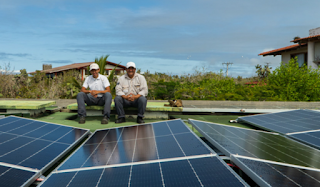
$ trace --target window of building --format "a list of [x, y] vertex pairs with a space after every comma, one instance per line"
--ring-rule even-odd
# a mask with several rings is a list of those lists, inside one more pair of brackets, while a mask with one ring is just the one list
[[291, 58], [293, 58], [297, 57], [297, 62], [299, 65], [299, 67], [301, 67], [306, 64], [307, 66], [307, 53], [300, 53], [296, 54], [291, 54]]

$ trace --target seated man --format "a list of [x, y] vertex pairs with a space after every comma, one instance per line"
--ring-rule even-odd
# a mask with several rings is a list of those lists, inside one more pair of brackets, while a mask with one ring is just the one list
[[[104, 106], [104, 116], [101, 122], [101, 124], [108, 124], [108, 121], [110, 117], [110, 111], [112, 99], [112, 96], [110, 92], [110, 84], [106, 76], [100, 75], [99, 73], [100, 69], [98, 65], [99, 64], [94, 63], [90, 65], [90, 73], [93, 75], [88, 76], [85, 80], [81, 89], [81, 93], [80, 91], [77, 96], [78, 110], [78, 114], [80, 118], [79, 123], [84, 125], [85, 121], [86, 113], [85, 102], [88, 106], [95, 105]], [[88, 86], [90, 90], [85, 90]]]
[[146, 97], [148, 93], [148, 89], [146, 80], [144, 76], [136, 73], [136, 67], [134, 62], [128, 62], [126, 66], [126, 71], [127, 73], [119, 78], [116, 87], [116, 96], [114, 100], [116, 109], [118, 116], [118, 118], [115, 123], [120, 123], [125, 122], [125, 113], [123, 107], [138, 107], [138, 112], [137, 123], [144, 123], [143, 119], [147, 103]]

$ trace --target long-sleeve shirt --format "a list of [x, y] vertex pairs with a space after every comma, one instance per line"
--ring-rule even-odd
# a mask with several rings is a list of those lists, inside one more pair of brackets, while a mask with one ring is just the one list
[[144, 76], [137, 73], [136, 72], [134, 76], [132, 79], [126, 74], [121, 76], [118, 80], [116, 87], [116, 94], [117, 96], [128, 95], [131, 93], [135, 95], [139, 94], [146, 97], [148, 94], [148, 88], [146, 80]]

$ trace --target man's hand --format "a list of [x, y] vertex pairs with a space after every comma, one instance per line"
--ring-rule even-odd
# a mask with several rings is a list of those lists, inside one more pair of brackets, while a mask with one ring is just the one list
[[130, 94], [126, 96], [127, 95], [122, 95], [122, 99], [123, 98], [129, 101], [133, 101], [139, 98], [141, 95], [137, 94], [138, 95], [135, 95], [131, 93]]
[[133, 101], [139, 98], [141, 95], [137, 94], [138, 95], [135, 95], [131, 93], [128, 95], [129, 99], [127, 100], [132, 101]]
[[90, 93], [90, 94], [96, 98], [97, 98], [99, 91], [95, 90], [91, 90]]

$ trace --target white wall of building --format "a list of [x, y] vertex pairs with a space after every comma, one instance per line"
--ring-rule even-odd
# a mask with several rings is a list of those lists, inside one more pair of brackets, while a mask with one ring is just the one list
[[282, 56], [281, 59], [282, 62], [287, 63], [289, 62], [291, 58], [291, 54], [306, 53], [308, 49], [306, 48], [308, 47], [304, 47], [299, 49], [286, 52], [284, 52], [280, 55]]
[[[113, 69], [115, 66], [108, 64], [105, 66], [105, 69]], [[120, 67], [115, 68], [118, 70], [122, 70], [122, 68]]]

